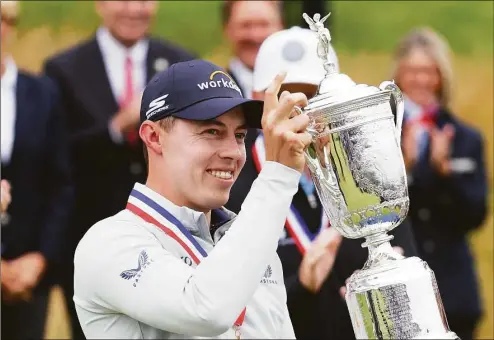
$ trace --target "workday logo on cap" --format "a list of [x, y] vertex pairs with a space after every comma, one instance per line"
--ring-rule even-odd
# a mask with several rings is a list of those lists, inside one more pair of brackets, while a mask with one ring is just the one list
[[[211, 88], [221, 88], [221, 87], [233, 89], [237, 91], [242, 96], [242, 92], [231, 76], [224, 72], [219, 70], [210, 73], [209, 80], [198, 84], [197, 85], [201, 91], [207, 90]], [[218, 77], [221, 75], [225, 76], [228, 78], [226, 79], [223, 77]]]

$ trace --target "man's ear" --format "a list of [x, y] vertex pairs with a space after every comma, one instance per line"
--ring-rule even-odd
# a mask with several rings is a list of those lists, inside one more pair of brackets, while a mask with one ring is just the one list
[[146, 146], [148, 150], [148, 155], [152, 152], [158, 154], [162, 154], [162, 142], [160, 138], [160, 134], [161, 128], [157, 123], [150, 121], [144, 121], [141, 125], [139, 129], [139, 135], [143, 142]]

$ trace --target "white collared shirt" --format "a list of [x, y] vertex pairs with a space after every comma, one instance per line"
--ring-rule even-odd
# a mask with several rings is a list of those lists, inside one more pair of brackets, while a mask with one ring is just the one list
[[97, 31], [96, 38], [102, 54], [106, 72], [109, 80], [112, 91], [117, 102], [118, 103], [124, 94], [125, 88], [125, 61], [128, 54], [131, 58], [133, 67], [133, 87], [136, 94], [142, 92], [146, 84], [147, 72], [147, 55], [149, 44], [148, 39], [143, 39], [139, 41], [131, 47], [127, 48], [114, 38], [106, 27], [100, 27]]
[[244, 98], [252, 99], [253, 79], [253, 71], [246, 66], [239, 58], [235, 57], [230, 60], [229, 67], [230, 72], [232, 73], [242, 91]]
[[5, 61], [5, 72], [2, 76], [1, 81], [1, 163], [9, 163], [11, 158], [14, 143], [15, 135], [16, 107], [16, 87], [18, 72], [15, 62], [12, 57], [7, 57]]
[[[206, 216], [202, 213], [175, 205], [146, 186], [136, 184], [128, 203], [145, 212], [169, 230], [165, 231], [139, 217], [129, 210], [124, 210], [95, 224], [84, 236], [77, 247], [74, 260], [74, 301], [81, 326], [87, 338], [166, 339], [202, 338], [229, 339], [235, 338], [234, 322], [245, 306], [246, 314], [240, 330], [242, 338], [268, 338], [291, 339], [295, 338], [286, 303], [287, 298], [281, 262], [276, 252], [279, 236], [283, 229], [293, 196], [297, 192], [300, 173], [279, 163], [266, 162], [244, 203], [240, 214], [217, 229], [211, 237]], [[177, 242], [180, 227], [163, 217], [163, 207], [191, 233], [193, 239], [182, 237], [183, 242], [193, 248], [196, 241], [207, 254], [198, 265], [184, 246]], [[232, 218], [233, 213], [222, 210]]]

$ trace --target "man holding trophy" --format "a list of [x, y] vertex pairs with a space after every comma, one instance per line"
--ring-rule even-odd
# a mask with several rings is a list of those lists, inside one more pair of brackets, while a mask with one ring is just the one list
[[[379, 88], [355, 84], [348, 76], [337, 73], [327, 54], [330, 37], [318, 14], [313, 19], [305, 17], [311, 28], [318, 33], [319, 45], [317, 51], [326, 73], [314, 98], [309, 101], [303, 93], [279, 92], [285, 75], [278, 75], [265, 93], [262, 123], [265, 147], [265, 163], [237, 217], [222, 207], [228, 199], [229, 191], [245, 162], [244, 138], [247, 126], [260, 128], [260, 102], [244, 99], [235, 82], [219, 67], [204, 61], [178, 63], [153, 78], [144, 91], [141, 107], [140, 137], [147, 147], [149, 176], [145, 185], [136, 184], [130, 195], [126, 209], [94, 225], [80, 242], [75, 257], [75, 301], [79, 318], [87, 337], [144, 338], [207, 337], [212, 338], [295, 338], [286, 306], [286, 296], [280, 260], [276, 254], [279, 239], [303, 170], [307, 164], [324, 210], [335, 229], [348, 238], [366, 238], [369, 256], [364, 268], [351, 277], [347, 286], [346, 298], [356, 338], [457, 338], [449, 330], [433, 275], [424, 262], [414, 257], [406, 258], [392, 250], [387, 232], [399, 225], [406, 216], [408, 205], [405, 171], [399, 146], [403, 104], [400, 90], [392, 82], [384, 82]], [[393, 108], [396, 113], [396, 127], [393, 117]]]

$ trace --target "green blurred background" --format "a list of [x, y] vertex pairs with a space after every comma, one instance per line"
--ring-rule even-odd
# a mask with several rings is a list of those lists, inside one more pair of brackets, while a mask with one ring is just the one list
[[[467, 55], [474, 53], [492, 54], [493, 44], [492, 36], [493, 6], [492, 1], [332, 1], [333, 8], [331, 34], [336, 49], [356, 53], [364, 51], [369, 52], [387, 52], [391, 50], [398, 39], [411, 28], [417, 25], [429, 25], [438, 30], [446, 36], [455, 52]], [[185, 47], [194, 51], [201, 55], [208, 54], [215, 48], [221, 35], [220, 1], [162, 1], [154, 28], [154, 33], [181, 43]], [[46, 25], [58, 33], [63, 33], [66, 27], [87, 33], [95, 30], [98, 24], [98, 18], [94, 11], [92, 1], [29, 1], [25, 6], [20, 25], [21, 33], [33, 28]], [[299, 14], [302, 6], [299, 1], [291, 1], [287, 3], [286, 18], [289, 24], [301, 24]]]
[[[400, 37], [414, 26], [430, 26], [447, 38], [454, 55], [455, 87], [454, 110], [463, 119], [481, 130], [487, 142], [486, 154], [489, 172], [489, 182], [492, 184], [493, 138], [493, 1], [333, 1], [330, 30], [335, 48], [339, 56], [342, 71], [359, 83], [377, 84], [388, 77], [390, 54]], [[21, 1], [21, 20], [13, 53], [20, 67], [36, 72], [40, 70], [44, 58], [89, 36], [95, 31], [99, 22], [92, 1]], [[153, 31], [155, 35], [168, 39], [183, 46], [212, 61], [225, 65], [229, 57], [229, 48], [223, 41], [220, 20], [220, 1], [161, 1]], [[473, 233], [471, 239], [477, 262], [483, 299], [486, 312], [478, 333], [480, 339], [494, 339], [493, 320], [493, 224], [492, 213], [482, 227]], [[55, 289], [52, 298], [46, 338], [69, 338], [70, 334], [66, 322], [65, 310], [60, 298], [60, 292]], [[291, 0], [286, 7], [286, 19], [289, 24], [301, 25], [300, 2]]]

